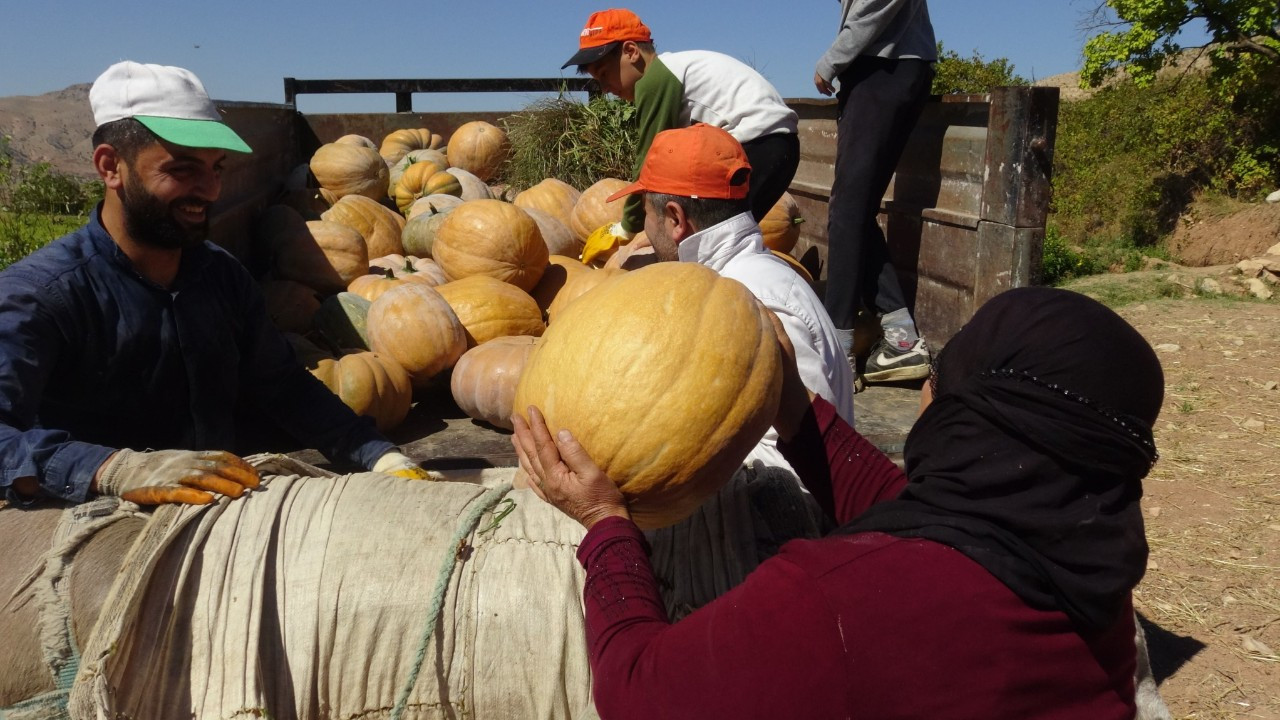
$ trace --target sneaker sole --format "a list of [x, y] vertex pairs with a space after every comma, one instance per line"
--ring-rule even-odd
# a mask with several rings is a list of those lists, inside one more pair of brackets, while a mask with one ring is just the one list
[[866, 373], [862, 376], [866, 382], [888, 382], [897, 381], [920, 380], [927, 378], [930, 370], [928, 365], [913, 365]]

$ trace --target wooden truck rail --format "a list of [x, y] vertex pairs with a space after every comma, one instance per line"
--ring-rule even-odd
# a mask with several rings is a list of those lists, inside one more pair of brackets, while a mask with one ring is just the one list
[[[1058, 104], [1058, 89], [1015, 87], [980, 95], [935, 96], [927, 105], [882, 202], [879, 217], [920, 331], [936, 349], [942, 347], [984, 301], [1004, 290], [1037, 282], [1048, 206]], [[249, 264], [253, 217], [277, 198], [285, 176], [323, 144], [353, 132], [376, 140], [397, 129], [426, 127], [447, 137], [461, 124], [478, 119], [496, 123], [512, 112], [413, 112], [413, 93], [592, 91], [593, 82], [584, 78], [459, 80], [301, 80], [285, 79], [286, 104], [220, 103], [227, 120], [256, 151], [233, 161], [224, 175], [224, 188], [213, 230], [214, 240]], [[826, 278], [826, 226], [835, 151], [836, 109], [834, 100], [789, 99], [800, 118], [801, 163], [790, 189], [806, 219], [795, 254], [821, 284]], [[408, 422], [394, 434], [412, 456], [440, 468], [512, 465], [514, 459], [507, 435], [469, 421], [453, 407], [446, 388], [428, 411], [412, 413]], [[858, 429], [889, 454], [899, 453], [915, 414], [917, 393], [912, 387], [875, 386], [854, 397]], [[397, 97], [395, 113], [303, 114], [296, 110], [296, 95], [315, 92], [390, 93]]]

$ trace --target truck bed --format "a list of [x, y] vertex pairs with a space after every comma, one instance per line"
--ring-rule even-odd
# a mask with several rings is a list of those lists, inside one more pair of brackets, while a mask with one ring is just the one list
[[[390, 434], [390, 439], [399, 444], [405, 453], [428, 469], [449, 470], [515, 466], [517, 462], [510, 440], [512, 433], [469, 418], [453, 402], [446, 390], [438, 390], [415, 405], [404, 423]], [[893, 460], [900, 463], [905, 438], [915, 418], [919, 400], [918, 382], [889, 385], [873, 385], [855, 396], [855, 427]], [[310, 464], [328, 468], [328, 462], [316, 451], [308, 450], [290, 454]]]

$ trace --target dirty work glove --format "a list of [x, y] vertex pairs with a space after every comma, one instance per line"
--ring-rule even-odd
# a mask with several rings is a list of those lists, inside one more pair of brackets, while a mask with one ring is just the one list
[[382, 455], [373, 467], [372, 471], [412, 480], [438, 480], [443, 479], [441, 475], [426, 470], [406, 456], [398, 452], [392, 451]]
[[592, 232], [585, 242], [581, 260], [585, 264], [590, 264], [595, 260], [605, 261], [614, 252], [619, 245], [625, 245], [634, 237], [635, 233], [624, 230], [620, 222], [603, 225]]
[[102, 465], [98, 478], [98, 489], [101, 494], [118, 496], [125, 500], [146, 505], [170, 503], [207, 504], [217, 499], [215, 494], [238, 498], [248, 489], [257, 488], [260, 483], [258, 472], [241, 458], [224, 451], [163, 450], [142, 452], [121, 448]]

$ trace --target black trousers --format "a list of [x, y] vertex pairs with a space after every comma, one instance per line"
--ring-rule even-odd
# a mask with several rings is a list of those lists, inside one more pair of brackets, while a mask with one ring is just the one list
[[903, 292], [890, 258], [886, 239], [876, 220], [880, 203], [907, 142], [929, 96], [934, 70], [928, 61], [860, 57], [839, 76], [836, 161], [828, 218], [828, 281], [824, 303], [837, 329], [852, 329], [860, 303], [879, 315], [906, 307]]
[[751, 171], [748, 198], [753, 216], [757, 222], [763, 218], [788, 188], [797, 170], [800, 157], [798, 135], [789, 132], [770, 134], [742, 144], [751, 167]]

